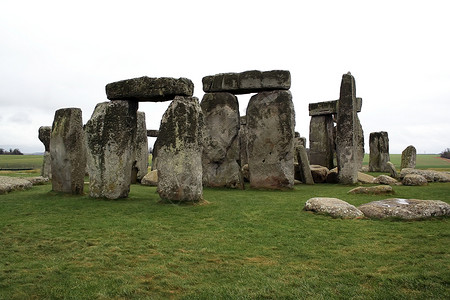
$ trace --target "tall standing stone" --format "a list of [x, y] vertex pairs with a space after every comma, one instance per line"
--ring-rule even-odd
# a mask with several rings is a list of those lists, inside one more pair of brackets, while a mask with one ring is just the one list
[[333, 161], [335, 152], [335, 148], [334, 125], [333, 118], [331, 114], [328, 115], [319, 115], [311, 117], [310, 126], [309, 138], [310, 148], [310, 163], [314, 165], [319, 165], [324, 166], [331, 169], [335, 166]]
[[138, 111], [137, 114], [137, 126], [135, 143], [134, 144], [135, 148], [134, 155], [135, 153], [135, 158], [132, 165], [131, 183], [141, 182], [142, 178], [147, 174], [148, 168], [148, 155], [149, 157], [148, 148], [148, 143], [146, 123], [145, 117], [145, 113]]
[[202, 152], [203, 148], [202, 133], [204, 124], [202, 111], [197, 98], [177, 96], [171, 103], [162, 118], [158, 138], [158, 192], [161, 198], [165, 200], [180, 202], [196, 202], [201, 201], [203, 197], [202, 174]]
[[261, 92], [251, 97], [247, 109], [248, 151], [250, 178], [250, 184], [252, 188], [277, 189], [293, 188], [294, 180], [294, 138], [295, 116], [294, 108], [290, 91], [280, 90], [275, 91]]
[[51, 179], [52, 178], [51, 167], [50, 145], [50, 141], [52, 128], [49, 126], [41, 126], [38, 131], [38, 137], [43, 144], [44, 144], [45, 150], [43, 159], [43, 163], [41, 171], [41, 176]]
[[356, 141], [356, 162], [358, 166], [358, 170], [361, 170], [363, 165], [363, 161], [365, 153], [364, 144], [364, 135], [362, 126], [359, 119], [358, 115], [356, 113], [356, 127], [355, 125], [356, 133], [355, 137]]
[[50, 149], [52, 176], [52, 191], [76, 194], [83, 194], [84, 184], [84, 178], [86, 166], [86, 151], [84, 143], [84, 137], [81, 108], [65, 108], [56, 111], [52, 127], [50, 142]]
[[370, 133], [369, 140], [370, 155], [369, 156], [369, 172], [389, 172], [389, 168], [386, 162], [390, 161], [389, 150], [389, 141], [387, 132], [382, 131], [380, 132], [374, 132]]
[[299, 145], [296, 147], [296, 151], [299, 168], [300, 178], [301, 181], [306, 184], [314, 184], [314, 180], [311, 172], [309, 159], [305, 148], [303, 145]]
[[357, 140], [356, 136], [357, 132], [356, 124], [357, 110], [355, 78], [349, 73], [342, 75], [339, 103], [337, 113], [337, 122], [336, 145], [338, 168], [338, 176], [340, 184], [356, 184], [358, 180], [358, 173], [359, 165], [357, 161]]
[[134, 148], [137, 124], [137, 113], [138, 103], [133, 101], [125, 101], [117, 100], [117, 101], [98, 103], [90, 119], [85, 126], [88, 164], [90, 180], [90, 196], [96, 198], [104, 198], [113, 199], [124, 198], [128, 196], [130, 188], [132, 165], [135, 157], [134, 152]]
[[241, 167], [247, 164], [248, 164], [248, 141], [247, 134], [248, 136], [247, 129], [247, 120], [246, 116], [241, 116], [240, 119], [240, 129], [239, 133], [240, 149], [240, 163]]
[[239, 164], [240, 156], [239, 131], [240, 127], [240, 121], [238, 101], [235, 95], [228, 93], [206, 93], [200, 104], [204, 117], [204, 137], [202, 162], [203, 166], [203, 185], [214, 187], [226, 187], [243, 189], [243, 181]]
[[416, 164], [416, 149], [414, 146], [410, 145], [402, 152], [401, 161], [401, 169], [406, 168], [415, 168]]

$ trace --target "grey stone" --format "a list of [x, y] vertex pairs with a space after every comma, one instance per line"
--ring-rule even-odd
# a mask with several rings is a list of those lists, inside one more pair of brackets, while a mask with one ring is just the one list
[[400, 178], [403, 179], [406, 175], [411, 174], [415, 174], [420, 175], [426, 178], [428, 182], [450, 182], [450, 174], [445, 172], [441, 172], [432, 170], [424, 170], [408, 168], [405, 168], [401, 170], [400, 174]]
[[192, 81], [186, 78], [180, 78], [178, 79], [165, 77], [155, 78], [144, 76], [142, 77], [118, 81], [106, 85], [106, 92], [108, 100], [122, 100], [143, 101], [156, 102], [172, 100], [177, 96], [192, 96], [194, 88]]
[[223, 73], [209, 76], [205, 76], [202, 80], [203, 84], [203, 91], [207, 93], [214, 92], [228, 92], [234, 94], [256, 93], [265, 91], [282, 90], [289, 90], [291, 83], [290, 71], [280, 70], [267, 71], [263, 72], [254, 70], [240, 73]]
[[86, 167], [86, 150], [84, 142], [84, 135], [81, 109], [77, 108], [64, 108], [56, 111], [52, 127], [50, 142], [51, 170], [52, 170], [52, 191], [76, 194], [83, 194], [84, 188], [84, 179]]
[[147, 131], [146, 126], [145, 113], [138, 111], [137, 114], [137, 123], [136, 136], [134, 146], [135, 147], [134, 154], [135, 157], [132, 164], [131, 183], [140, 182], [145, 175], [147, 174], [148, 170], [148, 155], [149, 157], [148, 148], [148, 144]]
[[227, 93], [206, 93], [200, 104], [204, 118], [203, 153], [202, 157], [203, 175], [203, 185], [213, 187], [225, 187], [243, 189], [244, 187], [240, 164], [239, 166], [240, 154], [239, 134], [240, 126], [240, 121], [238, 100], [233, 94]]
[[386, 162], [390, 161], [389, 150], [389, 140], [387, 132], [382, 131], [380, 132], [374, 132], [370, 133], [369, 140], [370, 155], [369, 156], [369, 172], [390, 172]]
[[358, 115], [357, 114], [355, 118], [356, 122], [355, 127], [356, 132], [355, 136], [356, 148], [356, 155], [355, 159], [358, 166], [358, 170], [362, 170], [363, 165], [363, 161], [365, 153], [364, 144], [364, 134], [362, 126], [359, 119]]
[[247, 120], [246, 116], [241, 116], [240, 119], [239, 141], [240, 143], [240, 165], [243, 166], [247, 164], [248, 164], [248, 137], [247, 124]]
[[394, 185], [398, 185], [399, 183], [396, 179], [386, 175], [381, 175], [377, 176], [373, 182], [373, 183], [378, 184]]
[[362, 183], [363, 184], [372, 184], [374, 182], [375, 178], [375, 177], [368, 174], [362, 173], [363, 172], [358, 172], [358, 182]]
[[296, 148], [297, 157], [299, 168], [300, 175], [300, 179], [303, 183], [308, 184], [314, 184], [314, 180], [311, 171], [307, 153], [305, 147], [302, 145], [298, 145]]
[[32, 187], [32, 183], [28, 180], [22, 179], [24, 178], [20, 178], [5, 176], [0, 176], [0, 194], [5, 194], [11, 192], [11, 191], [22, 190], [28, 189]]
[[177, 202], [197, 202], [203, 200], [202, 171], [202, 156], [203, 144], [202, 133], [204, 124], [202, 111], [197, 98], [193, 97], [181, 97], [177, 96], [171, 103], [162, 117], [158, 139], [158, 192], [161, 198], [165, 200]]
[[44, 144], [45, 150], [47, 152], [51, 151], [50, 150], [50, 140], [52, 128], [51, 126], [41, 126], [38, 131], [38, 137], [40, 141]]
[[329, 169], [323, 166], [317, 165], [310, 165], [310, 168], [313, 179], [315, 183], [322, 183], [326, 182], [327, 177], [329, 170]]
[[327, 183], [331, 183], [334, 184], [339, 183], [338, 173], [338, 169], [337, 167], [332, 169], [327, 173], [326, 181]]
[[242, 175], [245, 182], [250, 182], [250, 173], [248, 164], [244, 164], [241, 169]]
[[310, 124], [309, 136], [310, 154], [310, 162], [311, 164], [324, 166], [330, 169], [334, 168], [335, 145], [334, 126], [332, 115], [322, 115], [311, 117]]
[[[337, 114], [338, 110], [338, 104], [339, 100], [334, 100], [330, 101], [327, 101], [315, 103], [310, 103], [309, 106], [309, 116], [331, 115], [336, 114]], [[361, 111], [362, 103], [362, 98], [356, 98], [356, 111], [359, 112]]]
[[147, 136], [150, 137], [158, 137], [159, 131], [160, 130], [147, 130]]
[[332, 216], [332, 217], [347, 218], [358, 218], [363, 217], [363, 213], [354, 206], [342, 200], [335, 198], [322, 198], [318, 197], [316, 198], [312, 198], [306, 201], [304, 209], [307, 211], [311, 211]]
[[49, 182], [49, 178], [48, 178], [41, 176], [35, 176], [33, 177], [24, 177], [23, 179], [30, 181], [33, 186], [36, 185], [42, 185]]
[[401, 159], [401, 168], [399, 169], [410, 168], [415, 168], [416, 164], [416, 149], [414, 146], [410, 145], [402, 152]]
[[278, 90], [279, 91], [263, 92], [254, 95], [250, 100], [247, 109], [248, 151], [248, 156], [250, 176], [250, 184], [252, 188], [273, 189], [289, 189], [293, 188], [294, 182], [294, 138], [295, 116], [294, 108], [290, 91]]
[[391, 177], [396, 178], [398, 177], [398, 174], [396, 170], [395, 166], [392, 162], [388, 161], [386, 164], [386, 168], [390, 174]]
[[416, 174], [407, 174], [402, 180], [402, 184], [406, 186], [420, 186], [427, 185], [428, 183], [427, 179], [424, 176]]
[[49, 151], [45, 151], [44, 154], [43, 159], [43, 163], [41, 171], [41, 176], [51, 179], [52, 179], [51, 164], [51, 156]]
[[149, 172], [142, 178], [141, 183], [142, 185], [151, 186], [157, 186], [158, 182], [158, 172], [157, 170], [153, 170]]
[[392, 198], [390, 199], [375, 201], [359, 206], [359, 210], [363, 212], [366, 217], [373, 218], [379, 218], [379, 219], [392, 217], [409, 220], [445, 216], [450, 216], [450, 205], [440, 200], [429, 200], [407, 199]]
[[88, 164], [90, 183], [89, 195], [94, 198], [99, 198], [116, 199], [128, 197], [130, 189], [132, 167], [135, 157], [134, 153], [135, 149], [134, 145], [135, 141], [137, 124], [137, 110], [138, 106], [137, 102], [131, 101], [114, 101], [110, 102], [104, 102], [97, 105], [90, 119], [85, 126]]
[[362, 187], [357, 187], [352, 189], [347, 193], [352, 194], [369, 194], [374, 195], [389, 194], [393, 194], [394, 192], [392, 187], [388, 185], [378, 185], [380, 186]]

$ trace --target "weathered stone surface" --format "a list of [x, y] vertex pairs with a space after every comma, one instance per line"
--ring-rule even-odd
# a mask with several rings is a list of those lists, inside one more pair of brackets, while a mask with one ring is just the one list
[[48, 182], [49, 182], [49, 178], [48, 178], [41, 176], [36, 176], [34, 177], [24, 177], [23, 179], [30, 181], [32, 185], [42, 185]]
[[320, 116], [315, 116], [311, 117], [309, 130], [310, 162], [311, 164], [324, 166], [328, 168], [333, 168], [334, 166], [335, 145], [334, 126], [332, 115], [322, 115]]
[[265, 91], [282, 90], [289, 90], [291, 83], [290, 71], [280, 70], [267, 71], [263, 72], [255, 70], [253, 71], [248, 71], [240, 73], [223, 73], [209, 76], [205, 76], [202, 80], [203, 84], [203, 91], [207, 93], [212, 92], [228, 92], [234, 94], [256, 93]]
[[248, 139], [247, 124], [247, 120], [246, 116], [241, 116], [240, 119], [239, 141], [240, 145], [240, 165], [243, 166], [247, 164], [248, 164]]
[[147, 174], [148, 170], [148, 155], [149, 157], [148, 148], [148, 144], [147, 131], [146, 126], [145, 113], [138, 111], [137, 114], [137, 123], [136, 136], [134, 144], [135, 149], [134, 152], [135, 157], [132, 163], [131, 182], [132, 183], [140, 182], [145, 175]]
[[44, 144], [45, 150], [47, 152], [51, 151], [50, 150], [50, 140], [52, 128], [51, 126], [41, 126], [38, 131], [38, 137], [40, 141]]
[[[337, 110], [339, 100], [334, 100], [330, 101], [327, 101], [315, 103], [310, 103], [309, 106], [309, 116], [329, 115], [336, 114], [337, 114], [338, 108]], [[357, 112], [361, 112], [362, 102], [362, 98], [356, 98], [356, 108]]]
[[394, 185], [398, 185], [399, 183], [396, 179], [386, 175], [379, 175], [378, 178], [377, 176], [373, 182], [373, 183], [377, 184]]
[[414, 146], [410, 145], [402, 152], [401, 159], [401, 168], [399, 169], [408, 168], [415, 168], [416, 164], [416, 149]]
[[203, 200], [202, 171], [202, 156], [203, 144], [202, 133], [204, 125], [203, 115], [197, 98], [193, 97], [175, 97], [162, 117], [158, 139], [158, 192], [161, 198], [168, 201], [185, 202], [197, 202]]
[[84, 186], [84, 179], [86, 167], [86, 150], [84, 142], [84, 135], [81, 109], [77, 108], [64, 108], [56, 111], [52, 127], [50, 142], [51, 170], [52, 170], [52, 191], [76, 194], [83, 194]]
[[11, 192], [11, 191], [22, 190], [28, 189], [32, 187], [32, 183], [28, 180], [22, 179], [24, 178], [19, 178], [4, 176], [0, 176], [0, 194], [5, 194]]
[[310, 168], [313, 179], [315, 183], [322, 183], [326, 182], [327, 174], [328, 176], [329, 169], [323, 166], [317, 165], [310, 165]]
[[309, 162], [307, 153], [305, 147], [302, 145], [298, 145], [296, 148], [296, 152], [299, 169], [300, 177], [300, 179], [303, 183], [308, 184], [314, 184], [314, 181]]
[[336, 184], [334, 183], [339, 183], [338, 173], [338, 169], [337, 167], [332, 169], [327, 173], [326, 181], [327, 183], [331, 183]]
[[363, 217], [363, 213], [354, 206], [342, 200], [335, 198], [321, 198], [312, 198], [307, 201], [304, 208], [307, 211], [311, 211], [324, 214], [327, 214], [333, 217], [346, 218], [354, 218]]
[[256, 94], [250, 100], [247, 109], [248, 151], [248, 155], [250, 175], [250, 184], [252, 188], [277, 189], [293, 188], [294, 182], [294, 138], [295, 116], [294, 108], [290, 91], [277, 90], [279, 91], [264, 92]]
[[386, 164], [386, 167], [388, 171], [389, 172], [391, 177], [396, 178], [398, 177], [398, 174], [396, 170], [395, 166], [392, 162], [388, 161]]
[[410, 220], [413, 219], [419, 219], [442, 216], [450, 216], [450, 205], [440, 200], [428, 200], [406, 199], [393, 198], [384, 200], [375, 201], [359, 206], [359, 210], [363, 212], [366, 217], [373, 218], [385, 218], [392, 217]]
[[203, 169], [203, 185], [213, 187], [244, 188], [240, 164], [239, 166], [240, 154], [239, 134], [240, 126], [240, 121], [238, 100], [233, 94], [227, 93], [206, 93], [200, 104], [203, 114], [205, 127], [204, 127], [202, 163]]
[[355, 78], [349, 73], [342, 76], [338, 109], [337, 118], [336, 147], [336, 151], [337, 157], [339, 182], [342, 184], [355, 184], [358, 179], [358, 174], [359, 164], [357, 161], [358, 156], [356, 147], [357, 141], [356, 135], [357, 131], [356, 127], [357, 123], [356, 119], [357, 115], [356, 106], [356, 97]]
[[369, 158], [369, 172], [390, 172], [386, 162], [390, 161], [389, 150], [389, 140], [387, 132], [382, 131], [380, 132], [374, 132], [370, 133], [369, 140], [370, 155]]
[[362, 187], [357, 187], [352, 189], [347, 193], [352, 194], [369, 194], [374, 195], [389, 194], [393, 194], [394, 192], [392, 187], [388, 185], [378, 185], [380, 186]]
[[158, 137], [159, 131], [160, 130], [147, 130], [147, 136], [150, 137]]
[[416, 174], [407, 174], [402, 180], [402, 184], [408, 186], [418, 186], [427, 185], [428, 183], [427, 179], [424, 176]]
[[145, 76], [137, 78], [123, 80], [107, 84], [106, 89], [107, 98], [110, 100], [122, 100], [143, 101], [156, 102], [172, 100], [177, 96], [193, 96], [194, 85], [191, 80], [184, 78], [180, 78], [178, 79], [165, 77], [155, 78]]
[[406, 175], [411, 174], [417, 174], [422, 176], [426, 178], [428, 182], [450, 182], [450, 174], [445, 172], [441, 172], [432, 170], [424, 170], [408, 168], [405, 168], [401, 170], [400, 174], [400, 178], [403, 179]]
[[358, 182], [362, 183], [363, 184], [370, 184], [374, 182], [375, 178], [375, 177], [368, 174], [362, 173], [363, 172], [358, 172]]
[[157, 170], [153, 170], [149, 172], [142, 178], [141, 183], [142, 185], [151, 186], [157, 186], [158, 182], [158, 172]]
[[44, 152], [42, 169], [41, 170], [41, 176], [51, 179], [52, 179], [51, 164], [51, 156], [49, 151], [45, 151], [47, 152]]
[[129, 101], [111, 101], [97, 104], [91, 118], [85, 125], [88, 165], [90, 181], [90, 186], [89, 193], [91, 197], [112, 199], [127, 198], [130, 189], [132, 166], [135, 158], [134, 151], [137, 123], [137, 102]]
[[364, 144], [364, 134], [362, 126], [359, 119], [358, 115], [356, 115], [355, 118], [356, 122], [355, 127], [356, 132], [355, 136], [356, 148], [356, 155], [355, 159], [358, 166], [358, 170], [362, 170], [363, 165], [363, 161], [365, 153]]
[[248, 164], [244, 164], [241, 169], [242, 175], [245, 182], [250, 182], [250, 173]]

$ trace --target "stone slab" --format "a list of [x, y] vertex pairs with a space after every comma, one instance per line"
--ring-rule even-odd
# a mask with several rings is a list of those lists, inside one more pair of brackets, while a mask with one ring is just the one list
[[315, 197], [317, 198], [312, 198], [308, 200], [305, 204], [304, 210], [308, 211], [312, 211], [317, 213], [329, 215], [333, 217], [348, 218], [358, 218], [363, 217], [363, 213], [354, 206], [342, 200], [335, 198], [329, 198]]
[[[337, 112], [338, 100], [333, 100], [331, 101], [327, 101], [314, 103], [310, 103], [309, 106], [309, 116], [314, 116], [325, 115], [336, 114]], [[356, 100], [356, 108], [357, 112], [361, 112], [362, 102], [362, 98], [357, 97]]]

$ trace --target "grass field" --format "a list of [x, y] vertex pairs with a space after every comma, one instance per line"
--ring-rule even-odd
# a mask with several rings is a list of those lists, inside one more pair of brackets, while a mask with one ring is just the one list
[[28, 168], [37, 169], [42, 167], [43, 160], [43, 156], [41, 155], [0, 155], [0, 169], [18, 169], [16, 168], [23, 169]]

